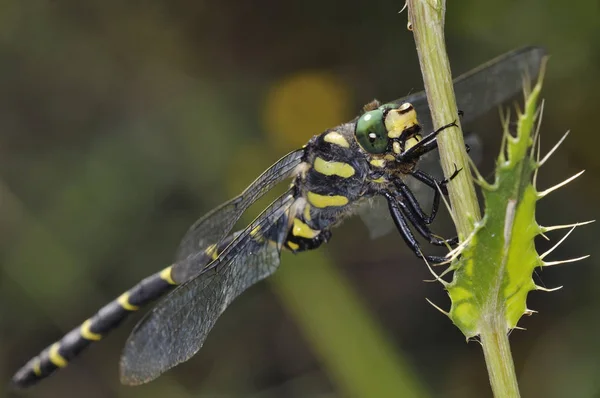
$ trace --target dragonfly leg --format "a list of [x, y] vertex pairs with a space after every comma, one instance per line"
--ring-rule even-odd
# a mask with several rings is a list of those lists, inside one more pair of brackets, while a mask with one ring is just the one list
[[[410, 175], [414, 178], [428, 186], [434, 190], [434, 195], [431, 213], [429, 217], [424, 217], [426, 224], [431, 224], [435, 218], [439, 209], [441, 195], [440, 192], [446, 196], [448, 195], [447, 185], [451, 180], [455, 178], [462, 169], [458, 169], [455, 164], [455, 170], [452, 175], [440, 181], [436, 179], [428, 174], [420, 170], [416, 170]], [[412, 192], [409, 193], [412, 195]]]
[[424, 255], [421, 250], [420, 246], [409, 227], [405, 214], [401, 210], [401, 202], [396, 200], [396, 199], [391, 193], [385, 193], [389, 208], [393, 221], [402, 237], [408, 246], [415, 254], [418, 258], [422, 258], [430, 263], [437, 264], [447, 261], [445, 257], [438, 256]]
[[[413, 160], [437, 148], [438, 146], [437, 137], [440, 133], [448, 128], [453, 127], [458, 127], [456, 119], [452, 122], [447, 124], [440, 127], [436, 130], [430, 133], [426, 136], [419, 142], [409, 149], [402, 153], [397, 156], [397, 161], [401, 162], [405, 161], [408, 162]], [[459, 111], [459, 117], [462, 117], [461, 112], [463, 111]]]
[[424, 154], [429, 152], [437, 148], [438, 144], [436, 139], [439, 134], [446, 129], [453, 127], [457, 127], [456, 120], [452, 122], [442, 126], [433, 132], [424, 137], [423, 139], [409, 149], [400, 154], [395, 159], [400, 162], [409, 162], [417, 159]]
[[420, 235], [427, 239], [430, 244], [440, 246], [454, 245], [458, 242], [458, 238], [454, 237], [450, 239], [441, 239], [434, 235], [430, 229], [427, 215], [423, 211], [413, 194], [407, 186], [403, 184], [401, 185], [397, 184], [399, 189], [398, 194], [401, 200], [397, 200], [399, 207], [408, 221], [410, 221]]

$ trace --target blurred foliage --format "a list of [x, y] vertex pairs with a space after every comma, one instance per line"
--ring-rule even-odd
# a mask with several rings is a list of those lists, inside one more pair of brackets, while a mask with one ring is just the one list
[[[273, 1], [140, 1], [0, 0], [0, 88], [0, 375], [6, 381], [21, 364], [135, 282], [169, 263], [184, 231], [197, 217], [237, 192], [274, 161], [324, 129], [353, 118], [367, 101], [395, 99], [422, 87], [414, 45], [399, 2]], [[257, 285], [235, 302], [218, 323], [198, 356], [147, 386], [128, 388], [118, 385], [117, 367], [120, 350], [134, 319], [66, 369], [26, 394], [33, 397], [140, 397], [235, 396], [266, 397], [349, 396], [331, 364], [347, 362], [348, 369], [360, 369], [361, 356], [330, 357], [342, 353], [318, 345], [314, 324], [309, 330], [298, 311], [309, 312], [311, 307], [281, 305], [295, 292], [280, 281], [299, 272], [308, 297], [311, 293], [310, 278], [321, 257], [313, 253], [285, 261], [274, 281]], [[562, 149], [547, 165], [538, 182], [540, 189], [586, 168], [586, 176], [541, 202], [537, 218], [543, 226], [597, 217], [600, 171], [595, 123], [600, 102], [600, 44], [600, 6], [597, 1], [516, 0], [491, 3], [472, 1], [449, 4], [445, 34], [455, 75], [512, 48], [532, 43], [546, 46], [552, 56], [545, 84], [546, 107], [542, 129], [546, 149], [568, 129], [574, 131]], [[424, 296], [443, 304], [446, 295], [437, 285], [422, 283], [430, 274], [394, 234], [371, 242], [360, 222], [352, 219], [334, 231], [334, 238], [323, 250], [341, 275], [340, 284], [358, 304], [354, 320], [367, 313], [375, 331], [362, 345], [372, 344], [371, 336], [381, 336], [388, 360], [369, 365], [371, 375], [361, 376], [360, 383], [377, 383], [379, 374], [408, 365], [431, 396], [482, 397], [490, 391], [479, 346], [465, 343], [459, 331], [427, 305]], [[553, 255], [561, 259], [588, 252], [592, 257], [578, 265], [539, 271], [536, 284], [566, 287], [553, 295], [531, 294], [529, 305], [542, 313], [524, 321], [527, 331], [510, 335], [523, 396], [599, 396], [599, 307], [596, 233], [600, 226], [592, 225], [574, 233]], [[501, 129], [496, 113], [467, 128], [481, 135], [488, 172], [498, 151]], [[306, 301], [325, 318], [323, 337], [343, 332], [344, 311], [331, 288], [332, 300]], [[396, 396], [414, 395], [417, 391], [398, 391]], [[435, 230], [450, 231], [442, 221]], [[550, 245], [539, 241], [540, 253]]]

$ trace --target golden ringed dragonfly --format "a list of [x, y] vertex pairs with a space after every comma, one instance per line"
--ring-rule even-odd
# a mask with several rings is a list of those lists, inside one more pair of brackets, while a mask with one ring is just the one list
[[[452, 244], [455, 240], [443, 240], [434, 236], [429, 227], [435, 217], [441, 196], [449, 179], [437, 180], [419, 168], [419, 159], [437, 147], [436, 137], [451, 123], [433, 132], [426, 96], [421, 92], [383, 105], [372, 101], [356, 119], [314, 136], [305, 146], [286, 155], [265, 171], [239, 195], [211, 211], [192, 225], [183, 238], [172, 265], [142, 280], [26, 363], [13, 377], [12, 384], [17, 388], [28, 387], [67, 365], [87, 347], [103, 338], [129, 315], [160, 297], [165, 296], [135, 327], [125, 344], [120, 363], [120, 376], [123, 384], [136, 385], [151, 381], [167, 370], [189, 359], [198, 352], [218, 318], [234, 299], [251, 286], [270, 275], [279, 267], [281, 249], [297, 252], [315, 249], [331, 238], [331, 228], [355, 209], [357, 203], [373, 197], [384, 197], [390, 216], [403, 239], [416, 254], [430, 262], [444, 261], [442, 257], [424, 255], [410, 227], [433, 245]], [[459, 108], [464, 112], [463, 121], [468, 122], [504, 102], [521, 90], [524, 77], [536, 78], [545, 50], [535, 47], [528, 47], [503, 55], [456, 79], [454, 85]], [[274, 201], [245, 229], [232, 233], [233, 226], [254, 202], [281, 182], [289, 179], [293, 181], [288, 190]], [[434, 192], [432, 209], [429, 214], [425, 212], [409, 187], [408, 179], [423, 184]]]

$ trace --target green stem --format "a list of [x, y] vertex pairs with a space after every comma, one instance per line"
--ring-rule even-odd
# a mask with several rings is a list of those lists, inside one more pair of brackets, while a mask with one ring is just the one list
[[467, 172], [470, 168], [460, 125], [451, 74], [449, 61], [446, 52], [443, 27], [445, 4], [444, 0], [408, 0], [409, 19], [412, 25], [425, 87], [431, 112], [432, 119], [436, 128], [455, 120], [460, 127], [446, 129], [438, 138], [440, 156], [442, 167], [446, 176], [452, 175], [456, 167], [463, 170], [452, 181], [449, 185], [450, 199], [453, 211], [453, 216], [459, 237], [463, 240], [471, 233], [475, 222], [479, 220], [481, 216], [471, 174]]
[[[444, 38], [444, 15], [446, 7], [445, 0], [408, 0], [409, 20], [413, 30], [418, 54], [433, 122], [436, 128], [456, 119], [458, 113]], [[445, 175], [450, 175], [454, 170], [454, 166], [464, 169], [449, 185], [450, 200], [454, 222], [461, 240], [465, 239], [473, 229], [474, 223], [481, 219], [481, 214], [475, 191], [471, 173], [465, 171], [470, 169], [462, 133], [460, 127], [445, 130], [438, 139], [441, 162]], [[492, 389], [495, 397], [520, 397], [506, 329], [506, 323], [497, 319], [493, 319], [482, 326], [480, 337]]]
[[496, 322], [490, 322], [483, 326], [480, 333], [480, 337], [492, 390], [495, 397], [520, 397], [518, 385], [516, 376], [505, 324], [502, 320], [496, 320]]

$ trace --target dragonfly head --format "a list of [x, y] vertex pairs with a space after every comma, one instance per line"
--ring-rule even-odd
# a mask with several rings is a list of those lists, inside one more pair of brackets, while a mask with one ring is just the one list
[[417, 118], [417, 114], [411, 103], [404, 103], [400, 105], [394, 104], [386, 104], [372, 110], [366, 112], [357, 120], [355, 128], [355, 138], [363, 150], [372, 155], [391, 155], [394, 157], [402, 153], [414, 145], [421, 140], [420, 132], [421, 128]]

